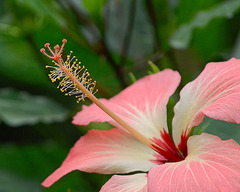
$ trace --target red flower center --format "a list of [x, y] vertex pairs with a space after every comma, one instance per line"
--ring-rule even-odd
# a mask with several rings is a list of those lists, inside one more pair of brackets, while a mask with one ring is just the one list
[[153, 148], [162, 156], [166, 158], [163, 161], [161, 157], [161, 159], [157, 160], [157, 162], [162, 163], [172, 162], [176, 162], [181, 161], [185, 159], [187, 155], [187, 138], [188, 138], [186, 134], [182, 134], [181, 138], [181, 142], [178, 146], [178, 149], [175, 145], [169, 133], [165, 131], [165, 129], [162, 130], [164, 131], [160, 131], [161, 137], [163, 139], [153, 138], [152, 141], [157, 145], [153, 145]]

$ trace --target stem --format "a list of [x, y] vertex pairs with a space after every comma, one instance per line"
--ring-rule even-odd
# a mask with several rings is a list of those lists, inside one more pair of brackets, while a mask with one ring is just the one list
[[126, 63], [129, 51], [131, 39], [133, 31], [135, 18], [136, 12], [136, 0], [132, 0], [130, 3], [129, 14], [129, 20], [126, 32], [123, 43], [121, 54], [121, 60], [120, 62], [121, 66], [124, 66]]
[[122, 88], [125, 88], [127, 85], [125, 81], [124, 75], [124, 71], [122, 67], [116, 63], [110, 52], [110, 51], [107, 46], [103, 38], [101, 41], [101, 50], [99, 50], [99, 53], [104, 56], [105, 56], [108, 61], [110, 65], [114, 71], [120, 83]]
[[162, 51], [161, 48], [161, 41], [160, 41], [158, 28], [159, 28], [158, 24], [157, 17], [154, 6], [152, 0], [145, 0], [146, 6], [150, 20], [151, 20], [153, 27], [155, 40], [157, 48], [160, 52]]
[[62, 63], [59, 57], [56, 60], [59, 64], [61, 66], [61, 70], [66, 73], [68, 77], [83, 93], [87, 95], [88, 98], [106, 113], [114, 120], [127, 130], [135, 137], [143, 143], [145, 144], [154, 150], [155, 143], [150, 140], [146, 137], [140, 133], [138, 132], [132, 127], [122, 119], [119, 117], [112, 111], [107, 107], [100, 101], [90, 92], [74, 77]]

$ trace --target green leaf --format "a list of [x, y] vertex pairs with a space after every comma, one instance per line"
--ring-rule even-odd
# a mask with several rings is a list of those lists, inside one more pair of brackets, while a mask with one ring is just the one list
[[0, 23], [0, 34], [3, 35], [8, 35], [12, 36], [17, 37], [20, 35], [21, 31], [18, 27], [8, 24]]
[[[58, 13], [59, 7], [60, 6], [53, 1], [41, 0], [30, 1], [26, 0], [15, 0], [10, 4], [12, 9], [14, 9], [18, 11], [20, 16], [24, 16], [30, 12], [32, 12], [35, 18], [33, 18], [35, 22], [35, 23], [32, 24], [38, 24], [43, 18], [47, 20], [50, 18], [53, 19], [50, 21], [53, 21], [61, 25], [65, 24], [63, 18], [59, 12]], [[21, 9], [26, 9], [27, 11], [27, 13], [23, 14], [21, 11]], [[19, 8], [20, 6], [20, 10]]]
[[172, 98], [174, 97], [170, 97], [167, 105], [167, 119], [168, 129], [171, 136], [172, 134], [172, 120], [174, 116], [174, 107], [176, 103], [174, 99]]
[[64, 120], [67, 114], [67, 110], [55, 102], [51, 100], [44, 97], [38, 96], [32, 96], [25, 92], [19, 92], [12, 89], [2, 89], [0, 92], [0, 119], [10, 126], [14, 126], [29, 125], [35, 124], [39, 122], [43, 122], [48, 123], [57, 121], [58, 122]]
[[148, 61], [148, 65], [150, 66], [150, 71], [148, 71], [148, 74], [152, 74], [157, 73], [160, 71], [159, 67], [151, 61]]
[[216, 135], [225, 140], [228, 139], [233, 139], [240, 144], [240, 125], [238, 124], [230, 123], [222, 121], [213, 120], [213, 121], [209, 127], [206, 131], [208, 133]]
[[194, 134], [201, 134], [202, 132], [206, 132], [220, 137], [220, 138], [224, 140], [229, 139], [233, 139], [237, 142], [240, 143], [240, 125], [238, 124], [230, 123], [223, 121], [211, 119], [207, 117], [205, 117], [204, 120], [199, 126], [195, 127]]
[[86, 8], [90, 13], [94, 14], [98, 14], [100, 13], [103, 6], [105, 5], [106, 1], [107, 0], [97, 0], [99, 1], [91, 0], [83, 0], [83, 2]]
[[15, 81], [16, 85], [23, 83], [28, 85], [41, 86], [49, 86], [49, 80], [44, 72], [43, 68], [35, 56], [35, 53], [32, 47], [28, 43], [28, 42], [23, 39], [19, 38], [15, 38], [5, 37], [0, 36], [0, 53], [1, 51], [0, 58], [0, 78], [2, 82], [4, 80], [8, 82], [11, 80]]
[[135, 75], [131, 72], [128, 73], [130, 80], [131, 84], [132, 84], [138, 80], [136, 79]]
[[216, 18], [231, 18], [236, 11], [240, 8], [240, 1], [226, 1], [211, 9], [206, 11], [202, 11], [197, 14], [192, 20], [190, 23], [181, 25], [175, 32], [170, 39], [170, 43], [172, 47], [179, 49], [183, 49], [188, 47], [192, 38], [192, 34], [194, 29], [197, 28], [202, 28], [206, 26], [209, 22]]
[[39, 183], [25, 179], [22, 178], [15, 175], [15, 174], [6, 171], [2, 171], [0, 168], [0, 191], [9, 192], [31, 192], [39, 192], [43, 191], [40, 189], [42, 188], [39, 184]]
[[233, 49], [231, 55], [230, 53], [230, 57], [234, 57], [239, 58], [240, 54], [240, 34], [239, 32], [236, 40], [234, 43]]
[[89, 12], [92, 18], [96, 23], [99, 27], [103, 27], [101, 26], [102, 20], [102, 10], [106, 2], [106, 0], [83, 0], [84, 5], [85, 7]]
[[[213, 120], [213, 119], [206, 118], [204, 122], [203, 124], [202, 122], [202, 124], [198, 126], [193, 128], [192, 131], [193, 129], [193, 135], [199, 135], [203, 133], [210, 125], [211, 127], [211, 124]], [[209, 120], [206, 120], [207, 119]]]

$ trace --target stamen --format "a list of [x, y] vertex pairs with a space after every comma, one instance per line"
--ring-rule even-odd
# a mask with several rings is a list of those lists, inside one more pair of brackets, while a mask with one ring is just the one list
[[[83, 85], [85, 89], [87, 89], [90, 93], [94, 94], [98, 91], [95, 89], [96, 83], [96, 81], [93, 81], [90, 77], [90, 75], [86, 68], [79, 65], [81, 64], [76, 62], [78, 60], [73, 57], [70, 59], [70, 55], [68, 55], [66, 61], [64, 62], [63, 62], [61, 57], [60, 59], [61, 65], [58, 63], [54, 61], [52, 62], [56, 65], [54, 66], [45, 66], [48, 68], [52, 68], [53, 70], [54, 71], [50, 71], [49, 77], [53, 83], [54, 81], [60, 80], [58, 87], [62, 92], [67, 92], [64, 94], [70, 96], [74, 95], [77, 99], [77, 102], [81, 102], [80, 101], [85, 99], [87, 95], [81, 90], [76, 86], [75, 82], [79, 82]], [[74, 80], [71, 80], [70, 77], [74, 77]], [[67, 70], [67, 73], [62, 70], [63, 69]], [[55, 50], [59, 48], [59, 47], [54, 46], [57, 48]], [[74, 63], [72, 61], [75, 59]], [[58, 54], [58, 52], [55, 53]]]
[[53, 62], [55, 66], [46, 66], [47, 68], [51, 68], [54, 70], [50, 71], [49, 77], [53, 83], [58, 80], [60, 81], [57, 88], [61, 91], [66, 93], [64, 94], [70, 96], [74, 95], [77, 99], [77, 102], [83, 101], [87, 97], [106, 113], [119, 124], [128, 131], [139, 140], [154, 150], [156, 150], [156, 143], [152, 141], [137, 131], [108, 108], [100, 101], [93, 95], [97, 92], [96, 85], [96, 81], [93, 81], [90, 77], [90, 75], [85, 66], [80, 66], [81, 63], [75, 58], [75, 56], [71, 57], [72, 51], [70, 53], [67, 57], [66, 61], [63, 60], [61, 56], [64, 47], [68, 40], [63, 39], [61, 49], [57, 44], [54, 48], [54, 51], [51, 50], [49, 43], [44, 44], [49, 50], [52, 56], [48, 55], [43, 47], [40, 51], [41, 52], [48, 57], [54, 60]]

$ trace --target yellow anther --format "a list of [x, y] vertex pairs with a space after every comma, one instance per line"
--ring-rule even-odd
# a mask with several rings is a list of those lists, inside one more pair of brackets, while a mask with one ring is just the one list
[[[53, 83], [57, 80], [61, 80], [60, 81], [57, 87], [61, 92], [65, 92], [64, 96], [69, 96], [74, 95], [78, 101], [78, 102], [82, 101], [86, 97], [95, 90], [95, 85], [93, 88], [93, 83], [91, 77], [90, 79], [90, 74], [85, 67], [80, 65], [82, 63], [74, 56], [70, 55], [74, 52], [70, 51], [70, 54], [67, 55], [67, 59], [64, 61], [60, 54], [58, 55], [60, 59], [61, 60], [53, 60], [54, 66], [44, 66], [47, 68], [52, 68], [48, 76]], [[87, 90], [89, 94], [87, 95], [85, 91], [82, 90], [86, 89]], [[79, 83], [81, 83], [83, 87], [79, 86]]]

